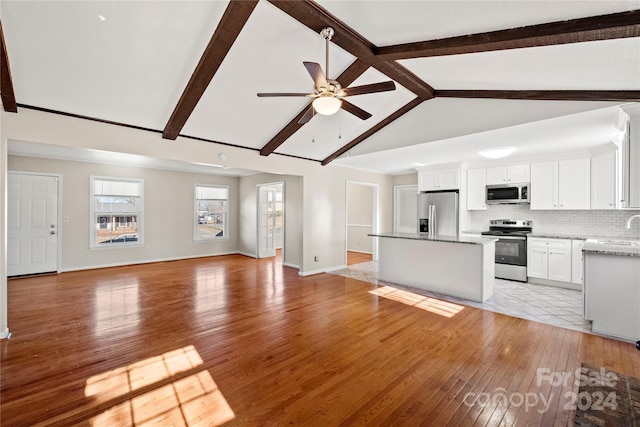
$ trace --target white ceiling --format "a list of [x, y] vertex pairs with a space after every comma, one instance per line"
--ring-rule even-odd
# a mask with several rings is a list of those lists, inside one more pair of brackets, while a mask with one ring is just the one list
[[[21, 104], [162, 131], [165, 126], [227, 6], [228, 1], [49, 1], [0, 1], [0, 9], [17, 102]], [[578, 150], [608, 143], [615, 135], [615, 103], [437, 98], [425, 102], [350, 150], [348, 156], [334, 160], [335, 164], [394, 174], [410, 171], [416, 161], [426, 164], [476, 160], [479, 147], [507, 145], [519, 146], [518, 155], [538, 156], [556, 151]], [[323, 38], [264, 0], [259, 2], [180, 134], [254, 149], [260, 149], [308, 104], [308, 98], [257, 98], [256, 92], [309, 92], [314, 86], [301, 61], [318, 62], [325, 69]], [[403, 60], [398, 62], [436, 89], [518, 89], [640, 90], [640, 38], [624, 39], [471, 54]], [[352, 1], [318, 1], [324, 8], [377, 46], [441, 38], [638, 9], [640, 1]], [[397, 83], [397, 91], [352, 97], [348, 100], [374, 115], [365, 122], [344, 111], [330, 117], [316, 116], [282, 145], [275, 152], [316, 160], [325, 158], [416, 97]], [[329, 77], [336, 77], [356, 59], [352, 55], [331, 43]], [[371, 68], [349, 86], [390, 80]], [[15, 151], [20, 143], [15, 141], [11, 146]]]

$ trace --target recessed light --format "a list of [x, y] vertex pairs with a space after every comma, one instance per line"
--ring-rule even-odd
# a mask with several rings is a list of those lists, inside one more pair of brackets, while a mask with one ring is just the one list
[[506, 157], [510, 155], [515, 151], [515, 147], [498, 147], [494, 148], [491, 148], [480, 151], [479, 154], [484, 157], [494, 159]]
[[97, 16], [99, 20], [104, 22], [105, 20], [106, 22], [106, 17], [102, 15], [99, 15]]

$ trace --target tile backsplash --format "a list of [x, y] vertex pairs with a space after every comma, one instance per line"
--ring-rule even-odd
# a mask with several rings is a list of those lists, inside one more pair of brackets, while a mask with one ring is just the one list
[[533, 220], [533, 233], [544, 233], [566, 235], [603, 237], [611, 237], [640, 240], [640, 218], [634, 219], [629, 230], [625, 228], [626, 220], [633, 215], [640, 214], [640, 210], [559, 210], [555, 211], [549, 210], [530, 210], [528, 205], [513, 204], [515, 205], [492, 205], [483, 211], [469, 211], [470, 225], [461, 227], [463, 230], [478, 231], [488, 230], [490, 219], [512, 219]]

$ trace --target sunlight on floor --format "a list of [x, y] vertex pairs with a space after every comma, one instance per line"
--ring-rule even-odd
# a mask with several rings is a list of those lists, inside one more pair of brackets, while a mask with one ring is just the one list
[[114, 403], [108, 409], [89, 420], [92, 426], [128, 426], [161, 425], [191, 426], [197, 424], [216, 426], [233, 419], [235, 415], [207, 370], [202, 369], [191, 375], [171, 380], [176, 375], [198, 369], [203, 362], [200, 356], [192, 345], [131, 364], [90, 378], [86, 381], [85, 396], [93, 398], [99, 403]]
[[369, 293], [415, 307], [440, 315], [447, 317], [452, 317], [465, 308], [463, 306], [459, 305], [433, 298], [427, 297], [407, 291], [397, 289], [387, 286], [382, 286], [382, 287], [369, 291]]

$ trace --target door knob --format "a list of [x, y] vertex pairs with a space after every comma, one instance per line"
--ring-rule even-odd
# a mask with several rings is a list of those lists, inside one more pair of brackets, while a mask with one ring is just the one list
[[56, 233], [56, 232], [52, 230], [50, 233], [51, 235], [55, 235]]

